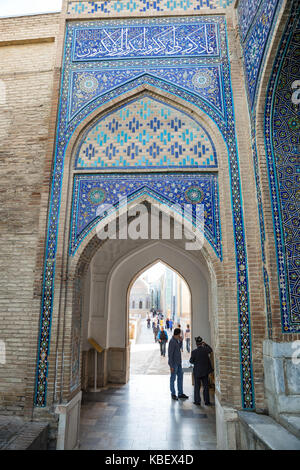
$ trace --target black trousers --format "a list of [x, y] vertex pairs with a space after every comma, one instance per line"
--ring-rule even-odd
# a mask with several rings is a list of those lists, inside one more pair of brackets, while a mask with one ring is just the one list
[[207, 404], [210, 402], [209, 394], [209, 390], [208, 375], [200, 377], [194, 377], [194, 402], [199, 403], [201, 403], [200, 390], [201, 384], [202, 382], [203, 389], [203, 393], [204, 403]]

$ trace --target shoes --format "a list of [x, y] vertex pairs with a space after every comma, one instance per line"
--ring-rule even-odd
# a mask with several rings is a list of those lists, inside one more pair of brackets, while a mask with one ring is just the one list
[[210, 403], [205, 403], [205, 406], [214, 406], [214, 404]]
[[178, 394], [178, 398], [184, 399], [188, 399], [189, 397], [188, 396], [184, 394], [180, 394], [179, 396]]
[[201, 402], [193, 402], [193, 404], [200, 406], [201, 406]]
[[178, 397], [177, 396], [172, 394], [171, 396], [173, 400], [178, 400]]

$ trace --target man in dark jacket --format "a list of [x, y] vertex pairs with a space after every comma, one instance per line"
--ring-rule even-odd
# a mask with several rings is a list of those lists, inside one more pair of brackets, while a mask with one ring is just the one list
[[[171, 374], [170, 379], [170, 385], [171, 395], [173, 400], [178, 400], [178, 398], [185, 399], [189, 397], [183, 393], [183, 374], [182, 365], [181, 350], [182, 344], [181, 331], [179, 328], [175, 328], [174, 333], [169, 343], [168, 354], [168, 362], [170, 369]], [[177, 397], [174, 384], [177, 376], [177, 379], [178, 397]]]
[[194, 368], [193, 372], [194, 376], [194, 404], [199, 405], [201, 404], [200, 391], [201, 382], [203, 386], [203, 396], [205, 405], [210, 406], [209, 392], [208, 381], [208, 376], [213, 370], [210, 360], [209, 355], [212, 351], [211, 347], [205, 343], [200, 336], [195, 339], [197, 348], [193, 350], [191, 354], [190, 363], [194, 364]]

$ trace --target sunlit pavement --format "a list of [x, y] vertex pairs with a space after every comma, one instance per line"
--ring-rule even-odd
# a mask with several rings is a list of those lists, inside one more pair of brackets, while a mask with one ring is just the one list
[[[148, 329], [146, 325], [146, 320], [142, 325], [140, 335], [138, 336], [137, 343], [131, 345], [131, 352], [130, 371], [131, 375], [141, 374], [144, 375], [159, 375], [161, 374], [166, 375], [170, 374], [168, 363], [168, 345], [166, 349], [166, 356], [162, 357], [160, 354], [160, 348], [159, 343], [154, 343], [154, 336], [151, 328]], [[184, 341], [184, 351], [182, 355], [183, 362], [188, 362], [190, 355], [186, 350]], [[173, 333], [167, 330], [168, 340], [170, 340]]]

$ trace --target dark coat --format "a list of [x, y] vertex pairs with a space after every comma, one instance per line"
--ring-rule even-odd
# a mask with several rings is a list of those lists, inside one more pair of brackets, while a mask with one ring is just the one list
[[213, 372], [213, 370], [209, 356], [209, 355], [212, 351], [211, 347], [205, 344], [206, 345], [199, 346], [195, 349], [193, 350], [191, 354], [190, 363], [194, 364], [194, 376], [197, 377], [203, 377], [207, 375], [212, 372]]

